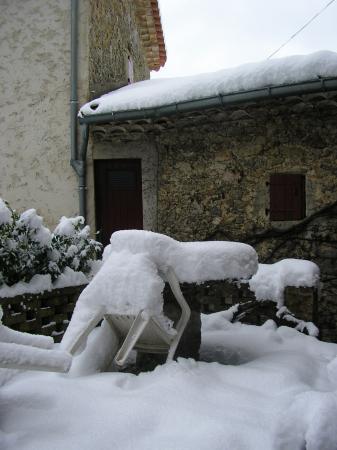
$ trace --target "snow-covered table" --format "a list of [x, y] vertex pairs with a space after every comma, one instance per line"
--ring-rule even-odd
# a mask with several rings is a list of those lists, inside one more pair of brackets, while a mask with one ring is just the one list
[[[176, 327], [163, 312], [163, 292], [166, 280], [169, 283], [176, 299], [183, 311], [187, 310], [185, 300], [179, 288], [179, 282], [200, 283], [208, 280], [241, 279], [250, 278], [257, 270], [257, 256], [255, 250], [247, 244], [227, 242], [179, 242], [169, 237], [149, 231], [129, 230], [114, 233], [111, 238], [111, 244], [105, 249], [103, 265], [91, 283], [84, 289], [77, 302], [72, 318], [61, 343], [61, 348], [74, 354], [83, 346], [88, 336], [102, 319], [106, 319], [112, 329], [112, 335], [107, 338], [117, 343], [114, 347], [122, 346], [115, 360], [122, 363], [133, 344], [137, 348], [142, 348], [139, 344], [146, 334], [148, 343], [148, 351], [155, 353], [159, 346], [154, 329], [149, 325], [154, 323], [162, 336], [166, 336], [167, 345], [162, 347], [168, 354], [168, 359], [172, 359], [179, 340], [186, 325], [186, 319], [182, 329], [180, 320]], [[128, 321], [129, 325], [128, 333], [120, 324]], [[104, 365], [108, 364], [112, 359], [107, 356], [104, 360]], [[106, 342], [99, 344], [96, 338], [96, 345], [106, 346]], [[179, 338], [171, 339], [174, 334]], [[87, 351], [92, 355], [92, 349]]]

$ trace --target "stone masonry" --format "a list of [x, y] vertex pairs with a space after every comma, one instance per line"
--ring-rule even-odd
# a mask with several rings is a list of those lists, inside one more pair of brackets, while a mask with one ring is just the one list
[[113, 90], [128, 84], [128, 56], [132, 59], [134, 72], [134, 82], [150, 78], [150, 74], [146, 59], [146, 55], [139, 36], [137, 25], [135, 8], [132, 0], [91, 0], [91, 13], [89, 43], [90, 47], [89, 56], [89, 85], [91, 98], [95, 98], [102, 94]]
[[[151, 206], [151, 215], [156, 214], [157, 226], [151, 229], [183, 241], [200, 240], [229, 240], [250, 243], [258, 253], [260, 262], [271, 263], [284, 258], [300, 258], [312, 260], [320, 266], [321, 274], [320, 294], [315, 319], [323, 339], [337, 341], [337, 280], [336, 269], [337, 247], [337, 170], [336, 166], [337, 148], [337, 92], [332, 92], [277, 99], [193, 113], [182, 114], [128, 124], [107, 125], [97, 128], [95, 147], [98, 153], [100, 148], [109, 148], [111, 155], [123, 149], [141, 149], [145, 157], [148, 150], [155, 148], [158, 156], [153, 159], [152, 169], [156, 180], [156, 201]], [[305, 176], [306, 206], [306, 217], [297, 221], [270, 221], [269, 187], [270, 175], [275, 173], [300, 174]], [[312, 316], [312, 301], [307, 302], [305, 292], [299, 296], [296, 290], [296, 295], [303, 307], [291, 303], [291, 309], [304, 319]], [[144, 209], [144, 218], [149, 212]]]
[[[260, 261], [270, 263], [288, 257], [309, 259], [317, 263], [321, 270], [321, 295], [318, 307], [318, 323], [324, 339], [337, 341], [337, 280], [336, 269], [337, 247], [337, 170], [336, 166], [337, 148], [337, 94], [325, 95], [320, 94], [244, 105], [243, 107], [230, 108], [211, 115], [204, 115], [199, 122], [176, 120], [175, 124], [156, 136], [158, 155], [158, 231], [179, 240], [197, 240], [220, 239], [246, 242], [252, 244], [258, 252]], [[274, 222], [269, 219], [269, 176], [274, 173], [290, 173], [306, 175], [306, 218], [300, 221]]]

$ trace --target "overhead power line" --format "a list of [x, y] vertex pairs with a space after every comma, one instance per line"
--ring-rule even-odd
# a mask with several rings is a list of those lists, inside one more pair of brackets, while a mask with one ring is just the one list
[[325, 10], [336, 0], [331, 0], [318, 12], [307, 22], [297, 31], [285, 42], [276, 50], [271, 54], [268, 56], [267, 60], [271, 58], [277, 53], [286, 45], [299, 34], [312, 22]]

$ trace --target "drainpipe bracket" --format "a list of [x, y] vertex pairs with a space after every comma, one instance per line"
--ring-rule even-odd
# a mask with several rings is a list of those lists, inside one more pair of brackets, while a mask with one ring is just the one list
[[70, 163], [77, 175], [80, 177], [85, 175], [85, 161], [80, 160], [76, 160], [72, 159], [71, 161], [70, 159]]

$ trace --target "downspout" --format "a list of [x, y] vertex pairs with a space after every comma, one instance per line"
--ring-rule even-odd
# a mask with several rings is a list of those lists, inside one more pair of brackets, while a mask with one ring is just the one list
[[81, 125], [81, 146], [79, 150], [78, 145], [78, 125], [77, 127], [78, 101], [78, 0], [71, 0], [71, 57], [70, 80], [71, 89], [70, 98], [70, 136], [71, 158], [70, 163], [78, 177], [79, 203], [79, 213], [86, 221], [86, 158], [88, 139], [88, 125]]
[[87, 189], [86, 180], [86, 160], [88, 144], [89, 132], [89, 124], [83, 124], [80, 126], [81, 136], [81, 143], [79, 153], [79, 160], [77, 161], [79, 186], [79, 199], [80, 215], [84, 217], [85, 221], [87, 220], [86, 201], [86, 193]]

